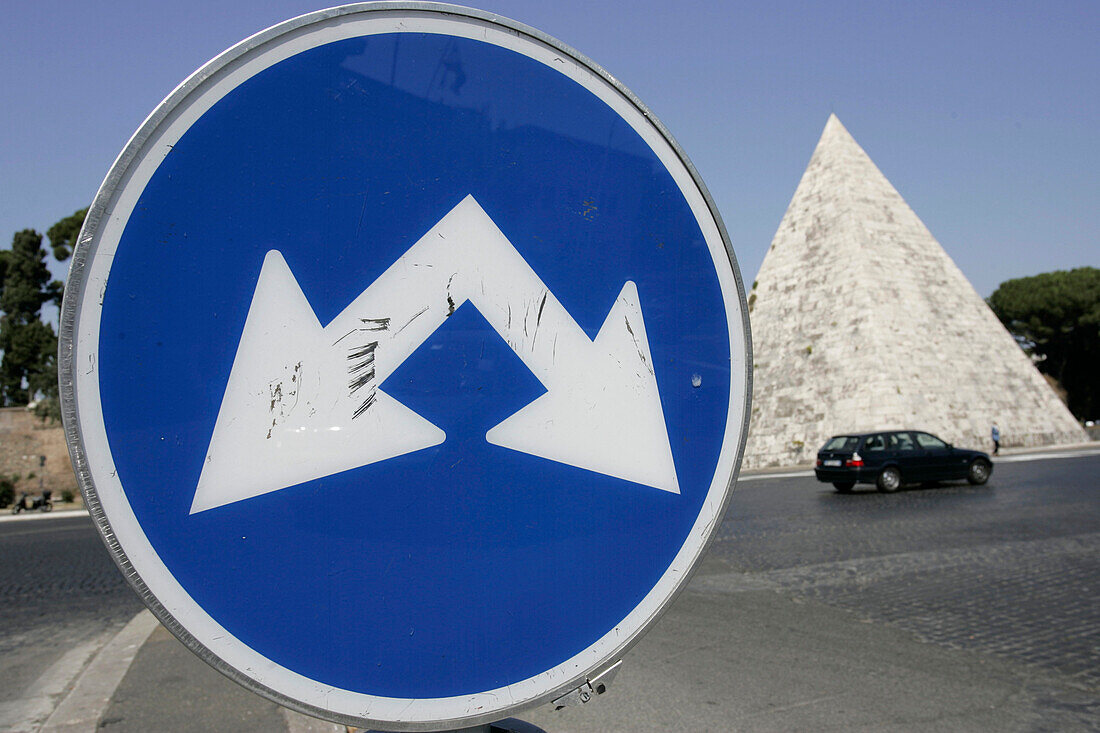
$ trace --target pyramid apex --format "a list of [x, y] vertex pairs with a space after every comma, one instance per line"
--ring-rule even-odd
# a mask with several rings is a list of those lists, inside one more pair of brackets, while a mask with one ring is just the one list
[[[988, 441], [991, 419], [1011, 420], [1020, 443], [1043, 445], [1080, 439], [1080, 427], [919, 218], [832, 113], [761, 266], [749, 300], [753, 333], [753, 424], [743, 456], [743, 467], [795, 465], [807, 461], [829, 436], [863, 428], [875, 430], [901, 426], [930, 430], [957, 444], [980, 446]], [[944, 355], [952, 355], [951, 375], [945, 379], [941, 365]], [[878, 341], [848, 335], [866, 332], [885, 335]], [[990, 364], [997, 368], [998, 379], [989, 380]], [[965, 406], [952, 414], [947, 405]]]
[[854, 143], [854, 139], [839, 119], [834, 113], [830, 113], [821, 135], [818, 146], [830, 142], [850, 141]]
[[810, 179], [824, 175], [846, 181], [846, 188], [850, 190], [850, 185], [854, 184], [858, 187], [869, 186], [879, 191], [888, 191], [896, 195], [892, 186], [835, 114], [830, 114], [815, 148], [806, 175], [814, 174]]

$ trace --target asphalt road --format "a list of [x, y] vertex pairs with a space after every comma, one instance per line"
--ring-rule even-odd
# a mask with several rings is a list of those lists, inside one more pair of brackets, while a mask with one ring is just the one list
[[143, 607], [110, 558], [88, 517], [67, 517], [60, 515], [0, 523], [0, 730], [23, 730], [52, 709], [66, 680], [74, 676], [93, 653]]
[[684, 594], [627, 657], [613, 693], [588, 706], [554, 713], [542, 708], [522, 717], [554, 733], [697, 730], [1100, 731], [1100, 456], [1094, 455], [1046, 460], [1017, 456], [998, 463], [989, 485], [975, 488], [961, 481], [885, 495], [868, 488], [845, 496], [809, 477], [745, 477], [706, 560]]
[[[632, 731], [949, 730], [1087, 731], [1100, 729], [1100, 454], [1053, 459], [998, 462], [989, 485], [947, 484], [886, 495], [867, 490], [844, 496], [808, 477], [747, 477], [740, 482], [727, 518], [696, 577], [644, 640], [629, 653], [609, 693], [586, 706], [555, 712], [545, 707], [519, 716], [551, 733]], [[0, 618], [0, 699], [26, 705], [28, 693], [10, 693], [59, 659], [71, 645], [118, 627], [140, 607], [95, 538], [90, 520], [49, 520], [24, 525], [0, 524]], [[185, 712], [196, 705], [216, 716], [219, 709], [234, 709], [236, 722], [279, 728], [269, 703], [249, 695], [194, 659], [163, 632], [142, 648], [103, 719], [111, 731], [143, 730], [152, 721], [172, 721], [169, 730], [211, 729], [211, 716]], [[186, 689], [194, 705], [173, 699], [170, 688]]]
[[962, 481], [884, 495], [869, 487], [847, 496], [809, 478], [743, 482], [711, 553], [731, 570], [751, 574], [754, 580], [799, 598], [811, 599], [911, 631], [923, 640], [959, 649], [973, 649], [1048, 668], [1096, 689], [1100, 680], [1100, 456], [997, 464], [991, 483], [975, 488]]

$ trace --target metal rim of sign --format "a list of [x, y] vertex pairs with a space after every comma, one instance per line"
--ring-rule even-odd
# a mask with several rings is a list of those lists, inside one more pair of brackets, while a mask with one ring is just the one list
[[[259, 32], [213, 59], [178, 86], [141, 125], [115, 161], [90, 208], [72, 260], [62, 309], [59, 339], [59, 375], [63, 422], [74, 468], [91, 515], [111, 555], [130, 584], [163, 625], [206, 662], [241, 685], [273, 701], [306, 714], [356, 726], [388, 726], [394, 730], [427, 731], [490, 723], [557, 698], [623, 655], [665, 611], [684, 587], [710, 542], [728, 504], [739, 471], [747, 436], [752, 388], [751, 351], [747, 303], [740, 272], [722, 220], [697, 171], [671, 135], [637, 97], [592, 60], [555, 39], [525, 25], [479, 10], [431, 2], [376, 2], [342, 6], [303, 15]], [[535, 48], [568, 60], [597, 87], [600, 98], [632, 112], [633, 125], [647, 140], [673, 173], [699, 222], [719, 275], [730, 339], [730, 404], [720, 458], [700, 514], [671, 566], [631, 615], [592, 646], [555, 668], [504, 688], [450, 698], [415, 700], [376, 697], [325, 685], [278, 666], [221, 629], [174, 579], [157, 556], [125, 500], [106, 438], [93, 362], [82, 370], [77, 361], [96, 357], [102, 291], [111, 267], [101, 245], [125, 227], [133, 201], [149, 180], [141, 180], [141, 166], [155, 170], [165, 150], [155, 144], [160, 136], [216, 85], [251, 78], [246, 65], [276, 51], [286, 57], [333, 39], [315, 37], [326, 29], [382, 20], [415, 22], [418, 18], [470, 26], [496, 35], [495, 42], [525, 55]], [[230, 638], [218, 640], [217, 629]]]

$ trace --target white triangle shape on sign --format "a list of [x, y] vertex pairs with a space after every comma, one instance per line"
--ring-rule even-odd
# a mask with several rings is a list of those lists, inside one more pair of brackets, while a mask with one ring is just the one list
[[493, 444], [675, 493], [680, 493], [635, 283], [627, 281], [593, 343], [598, 356], [587, 361], [566, 387], [553, 388], [490, 430], [485, 439]]
[[489, 443], [673, 493], [679, 489], [637, 290], [633, 282], [626, 283], [592, 342], [472, 196], [468, 195], [326, 326], [322, 327], [280, 252], [270, 251], [264, 260], [190, 510], [196, 513], [437, 445], [447, 438], [442, 430], [383, 392], [379, 385], [465, 302], [472, 303], [548, 391], [487, 433]]
[[[357, 402], [346, 398], [350, 367], [344, 351], [335, 351], [280, 253], [272, 250], [265, 258], [191, 509], [195, 513], [443, 443], [445, 432], [375, 387], [371, 407], [356, 418], [355, 412], [369, 396], [362, 394]], [[354, 335], [368, 352], [375, 331], [366, 330]]]

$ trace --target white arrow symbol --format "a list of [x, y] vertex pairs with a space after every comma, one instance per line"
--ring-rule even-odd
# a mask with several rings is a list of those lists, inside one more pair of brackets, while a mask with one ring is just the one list
[[591, 341], [471, 195], [466, 197], [325, 327], [321, 325], [281, 255], [273, 250], [265, 257], [190, 511], [195, 513], [437, 445], [445, 440], [444, 432], [381, 390], [378, 386], [464, 303], [470, 301], [548, 391], [489, 431], [485, 438], [492, 444], [675, 493], [679, 489], [636, 287], [626, 282], [595, 340]]

